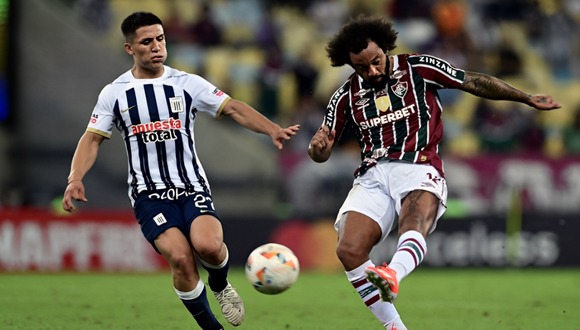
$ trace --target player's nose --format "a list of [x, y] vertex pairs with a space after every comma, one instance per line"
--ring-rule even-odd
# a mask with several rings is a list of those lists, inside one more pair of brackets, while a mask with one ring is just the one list
[[380, 73], [377, 67], [373, 66], [370, 66], [369, 69], [369, 73], [368, 71], [369, 76], [376, 76], [380, 74]]

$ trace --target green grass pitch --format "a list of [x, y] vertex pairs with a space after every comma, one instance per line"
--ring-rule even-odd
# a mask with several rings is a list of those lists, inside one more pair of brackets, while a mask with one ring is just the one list
[[[396, 306], [409, 329], [449, 330], [506, 329], [580, 329], [580, 269], [439, 269], [419, 268], [402, 282]], [[0, 329], [68, 330], [115, 329], [198, 329], [197, 325], [179, 301], [173, 291], [169, 274], [93, 274], [67, 274], [0, 273]], [[259, 330], [297, 329], [316, 330], [383, 329], [359, 299], [343, 273], [302, 272], [296, 284], [284, 293], [271, 296], [260, 294], [247, 283], [242, 268], [231, 271], [230, 280], [244, 298], [246, 307], [246, 320], [238, 329]], [[214, 297], [210, 295], [210, 302], [217, 316], [227, 329], [233, 329], [221, 316]]]

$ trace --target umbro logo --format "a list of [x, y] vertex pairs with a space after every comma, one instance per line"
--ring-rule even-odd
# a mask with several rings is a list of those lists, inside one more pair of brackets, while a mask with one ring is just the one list
[[120, 112], [123, 113], [124, 113], [130, 110], [135, 107], [137, 106], [135, 105], [134, 105], [130, 107], [125, 109], [121, 109]]
[[365, 106], [369, 103], [370, 99], [368, 98], [362, 98], [358, 100], [355, 104], [355, 105], [360, 106]]

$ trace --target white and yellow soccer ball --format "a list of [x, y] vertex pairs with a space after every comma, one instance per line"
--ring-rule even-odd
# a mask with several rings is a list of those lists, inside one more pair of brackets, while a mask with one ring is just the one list
[[271, 295], [280, 293], [288, 289], [297, 281], [300, 270], [298, 259], [291, 249], [283, 245], [275, 243], [267, 243], [253, 250], [247, 259], [245, 270], [246, 277], [256, 290], [262, 293]]

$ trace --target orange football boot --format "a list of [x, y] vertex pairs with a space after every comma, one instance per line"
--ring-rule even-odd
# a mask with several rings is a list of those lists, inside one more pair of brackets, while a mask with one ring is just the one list
[[372, 284], [379, 290], [381, 299], [387, 302], [393, 303], [396, 298], [398, 294], [398, 290], [399, 286], [398, 281], [396, 275], [396, 271], [392, 269], [385, 263], [383, 265], [375, 266], [371, 266], [367, 267], [366, 272], [366, 277], [368, 281]]

